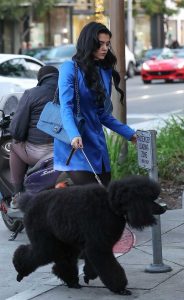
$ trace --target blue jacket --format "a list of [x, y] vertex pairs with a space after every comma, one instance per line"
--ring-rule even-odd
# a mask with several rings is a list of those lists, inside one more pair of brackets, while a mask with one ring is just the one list
[[[110, 163], [103, 127], [104, 126], [118, 133], [128, 140], [129, 140], [135, 132], [128, 126], [120, 122], [109, 113], [111, 105], [110, 97], [111, 93], [111, 81], [112, 77], [111, 70], [105, 70], [101, 68], [100, 69], [101, 76], [106, 90], [107, 95], [104, 108], [98, 108], [95, 103], [96, 98], [95, 93], [86, 86], [83, 73], [79, 68], [78, 73], [78, 80], [80, 100], [80, 110], [85, 120], [84, 132], [83, 133], [82, 138], [84, 150], [96, 173], [99, 174], [102, 172], [102, 160], [108, 173], [110, 170]], [[61, 114], [64, 127], [71, 141], [75, 137], [80, 135], [73, 119], [73, 111], [76, 111], [76, 104], [74, 88], [74, 79], [75, 74], [73, 61], [68, 61], [61, 65], [59, 75], [59, 79], [58, 83], [59, 87], [59, 96], [61, 107]], [[75, 152], [70, 162], [69, 166], [66, 166], [67, 159], [71, 150], [71, 146], [64, 143], [56, 139], [54, 141], [54, 168], [57, 170], [67, 171], [82, 170], [91, 171], [91, 169], [80, 149]]]

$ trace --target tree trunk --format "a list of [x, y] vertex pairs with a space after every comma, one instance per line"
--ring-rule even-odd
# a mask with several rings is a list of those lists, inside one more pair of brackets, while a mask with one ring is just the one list
[[[114, 116], [118, 119], [124, 123], [126, 123], [126, 84], [125, 77], [126, 73], [125, 68], [125, 41], [124, 18], [124, 0], [110, 0], [110, 27], [112, 34], [112, 47], [117, 57], [118, 64], [117, 65], [117, 69], [121, 77], [120, 87], [124, 92], [124, 101], [123, 106], [120, 102], [120, 96], [118, 92], [113, 88], [112, 91], [113, 113]], [[120, 157], [121, 162], [125, 157], [127, 153], [127, 143], [126, 141], [123, 145]]]

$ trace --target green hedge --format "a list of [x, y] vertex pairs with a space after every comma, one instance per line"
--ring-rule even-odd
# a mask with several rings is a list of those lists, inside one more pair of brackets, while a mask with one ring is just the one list
[[[176, 116], [172, 116], [169, 120], [165, 122], [165, 126], [157, 132], [156, 145], [157, 157], [158, 169], [159, 177], [167, 180], [172, 180], [178, 183], [184, 183], [184, 117]], [[116, 179], [133, 174], [145, 174], [146, 170], [139, 168], [138, 163], [136, 146], [128, 142], [128, 154], [122, 163], [120, 160], [120, 156], [121, 150], [125, 142], [122, 137], [114, 133], [108, 134], [106, 133], [107, 144], [110, 156], [111, 163], [112, 177], [114, 179]]]

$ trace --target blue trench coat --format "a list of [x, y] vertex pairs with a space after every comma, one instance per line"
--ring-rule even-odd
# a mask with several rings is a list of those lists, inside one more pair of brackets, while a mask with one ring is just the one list
[[[83, 73], [78, 69], [78, 80], [80, 100], [80, 109], [81, 113], [85, 119], [84, 131], [82, 137], [84, 150], [96, 173], [100, 174], [102, 171], [102, 162], [103, 160], [106, 171], [110, 172], [110, 163], [103, 127], [104, 126], [116, 132], [129, 140], [135, 132], [131, 128], [115, 119], [109, 111], [109, 107], [111, 106], [110, 98], [111, 92], [111, 70], [105, 70], [101, 68], [99, 69], [106, 90], [107, 96], [105, 108], [97, 108], [95, 101], [95, 96], [94, 92], [90, 91], [85, 84]], [[74, 61], [68, 61], [61, 65], [59, 75], [58, 86], [59, 84], [59, 95], [63, 125], [71, 141], [75, 137], [80, 135], [73, 119], [73, 111], [76, 111], [76, 102], [74, 92], [74, 78], [75, 74], [74, 69]], [[86, 170], [91, 172], [91, 169], [80, 149], [75, 152], [68, 166], [66, 166], [66, 162], [71, 150], [71, 146], [64, 143], [56, 139], [54, 141], [54, 169], [64, 171]]]

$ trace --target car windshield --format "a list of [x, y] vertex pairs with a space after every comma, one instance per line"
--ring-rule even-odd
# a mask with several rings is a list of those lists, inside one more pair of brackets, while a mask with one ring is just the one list
[[75, 53], [76, 49], [75, 46], [66, 46], [68, 45], [64, 46], [53, 48], [49, 51], [47, 53], [45, 56], [45, 59], [49, 59], [47, 60], [53, 59], [67, 57], [72, 57]]
[[161, 53], [163, 49], [151, 49], [146, 52], [145, 53], [145, 57], [146, 59], [150, 59], [151, 57], [156, 56], [156, 57]]
[[162, 51], [162, 53], [161, 54], [157, 56], [157, 60], [158, 60], [172, 59], [175, 55], [172, 51], [171, 51]]
[[184, 50], [179, 50], [181, 51], [175, 52], [175, 56], [178, 58], [184, 58]]

